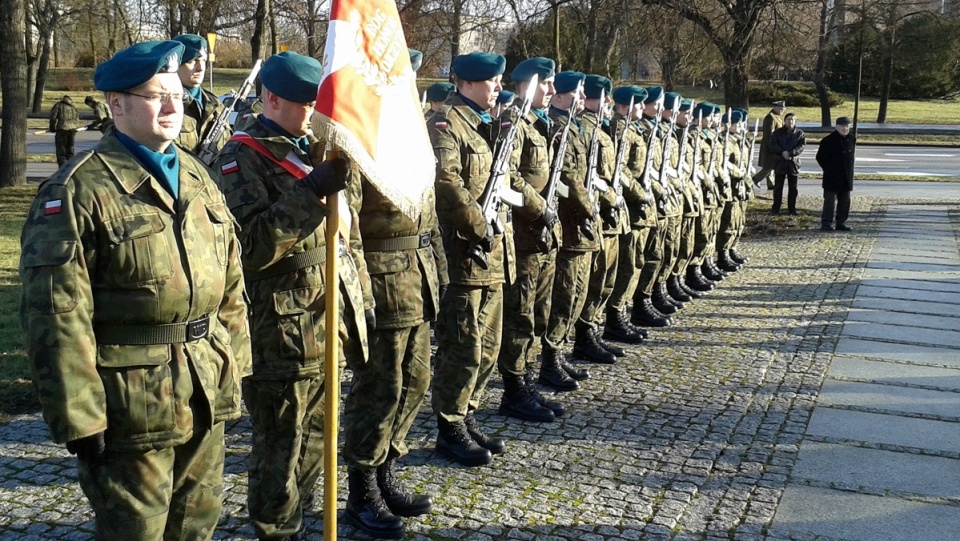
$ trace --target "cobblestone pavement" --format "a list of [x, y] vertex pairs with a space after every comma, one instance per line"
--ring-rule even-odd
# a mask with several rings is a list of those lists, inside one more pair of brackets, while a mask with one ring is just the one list
[[[816, 230], [741, 243], [751, 263], [713, 293], [682, 311], [675, 326], [653, 333], [645, 345], [634, 347], [614, 366], [591, 365], [592, 376], [579, 391], [561, 396], [570, 413], [553, 424], [526, 423], [502, 417], [495, 412], [502, 391], [498, 380], [493, 382], [478, 416], [483, 426], [508, 440], [508, 451], [487, 468], [465, 469], [433, 454], [435, 424], [426, 407], [412, 430], [412, 453], [401, 462], [400, 476], [407, 485], [435, 495], [434, 513], [406, 521], [410, 539], [498, 540], [503, 539], [573, 540], [763, 540], [790, 474], [843, 322], [877, 234], [876, 219], [889, 201], [854, 197], [853, 234], [824, 234]], [[93, 517], [75, 480], [74, 461], [61, 446], [53, 445], [39, 416], [27, 414], [0, 428], [0, 541], [36, 539], [91, 540]], [[215, 539], [252, 539], [252, 532], [245, 519], [245, 471], [250, 425], [245, 418], [229, 426], [224, 513]], [[310, 513], [307, 530], [312, 539], [322, 538], [322, 509]], [[365, 539], [340, 519], [339, 539]], [[801, 208], [816, 209], [820, 199], [801, 195]], [[347, 477], [341, 469], [341, 509]]]

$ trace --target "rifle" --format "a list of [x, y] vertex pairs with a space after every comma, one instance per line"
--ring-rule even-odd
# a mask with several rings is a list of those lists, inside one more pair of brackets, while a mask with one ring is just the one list
[[[662, 112], [658, 111], [651, 128], [647, 143], [646, 157], [643, 175], [641, 179], [641, 185], [647, 198], [651, 197], [652, 191], [652, 187], [649, 180], [651, 170], [653, 166], [654, 150], [654, 143], [659, 126]], [[663, 211], [662, 203], [662, 199], [657, 199], [656, 204], [659, 210]]]
[[[217, 145], [228, 125], [230, 116], [233, 111], [233, 106], [229, 107], [224, 107], [214, 121], [200, 145], [197, 155], [199, 159], [207, 165], [211, 165], [219, 153]], [[250, 73], [236, 92], [231, 89], [230, 93], [234, 98], [234, 102], [239, 99], [246, 99], [246, 97], [254, 86], [256, 78], [261, 68], [262, 60], [258, 59], [252, 69]]]
[[[683, 172], [685, 164], [685, 157], [687, 148], [686, 145], [689, 133], [690, 123], [688, 119], [684, 127], [682, 135], [680, 139], [680, 147], [678, 163], [678, 172], [681, 183], [683, 179]], [[692, 201], [693, 210], [696, 210], [696, 201]], [[691, 172], [691, 179], [695, 176], [695, 170]], [[691, 103], [691, 109], [694, 107], [695, 103]]]
[[627, 115], [624, 119], [624, 128], [617, 138], [617, 147], [615, 163], [615, 167], [612, 179], [613, 188], [617, 196], [618, 201], [621, 200], [623, 188], [622, 174], [624, 163], [625, 150], [627, 145], [627, 135], [630, 125], [630, 117], [632, 113], [634, 105], [634, 97], [631, 96], [628, 107], [628, 111]]
[[755, 158], [756, 142], [758, 133], [759, 123], [759, 118], [755, 118], [755, 126], [753, 132], [753, 136], [751, 142], [751, 146], [747, 164], [747, 168], [748, 172], [752, 166]]
[[[722, 149], [723, 168], [721, 174], [729, 180], [728, 170], [729, 168], [729, 139], [732, 116], [732, 109], [728, 109], [727, 114], [727, 127], [725, 133]], [[727, 186], [725, 180], [724, 189], [724, 193], [727, 193]]]
[[[674, 190], [667, 177], [668, 167], [670, 160], [670, 153], [674, 138], [673, 134], [675, 130], [678, 110], [678, 100], [674, 102], [670, 121], [670, 125], [665, 137], [666, 140], [663, 146], [663, 155], [659, 172], [659, 179], [664, 195], [664, 199], [676, 201], [677, 195]], [[662, 201], [661, 204], [665, 205], [667, 201]], [[678, 163], [678, 167], [682, 164]]]
[[[594, 215], [598, 214], [599, 210], [599, 205], [594, 197], [593, 190], [596, 186], [597, 176], [597, 166], [599, 151], [599, 133], [602, 128], [605, 110], [604, 106], [605, 102], [605, 91], [602, 89], [597, 114], [597, 125], [593, 132], [587, 157], [588, 164], [585, 182], [585, 185], [589, 200], [593, 205]], [[584, 236], [592, 241], [595, 240], [594, 232], [589, 222], [581, 225], [581, 230]]]
[[[571, 124], [579, 104], [580, 85], [574, 93], [571, 105], [567, 112], [569, 120], [563, 127], [551, 166], [549, 178], [546, 187], [544, 198], [549, 209], [556, 212], [558, 194], [566, 197], [568, 193], [568, 188], [560, 182], [560, 176], [562, 172], [564, 158], [568, 144]], [[549, 249], [550, 232], [545, 226], [539, 236], [537, 242], [537, 248], [544, 252]]]
[[421, 112], [426, 112], [427, 106], [427, 92], [428, 91], [424, 90], [421, 100]]
[[[71, 130], [63, 130], [66, 131], [72, 131], [79, 132], [86, 131], [91, 129], [95, 123], [91, 123], [84, 126]], [[38, 135], [55, 134], [56, 131], [45, 130], [33, 131], [33, 135]]]
[[[479, 200], [480, 207], [485, 221], [491, 225], [495, 234], [502, 234], [505, 230], [504, 224], [500, 221], [498, 212], [501, 202], [522, 204], [522, 198], [511, 198], [511, 190], [503, 185], [508, 173], [510, 160], [519, 122], [512, 122], [507, 130], [506, 135], [499, 136], [494, 146], [494, 158], [489, 177]], [[468, 249], [468, 256], [480, 267], [486, 271], [489, 267], [487, 249], [492, 249], [492, 246], [482, 246], [478, 243]], [[529, 84], [522, 104], [518, 112], [518, 120], [526, 117], [530, 110], [534, 93], [538, 84], [538, 76], [534, 74]]]
[[[695, 211], [699, 212], [703, 205], [702, 204], [703, 195], [702, 190], [702, 182], [699, 182], [698, 175], [699, 164], [701, 155], [701, 144], [704, 134], [697, 134], [693, 149], [694, 155], [691, 176], [691, 182], [693, 186]], [[699, 111], [697, 119], [697, 123], [698, 131], [702, 131], [701, 125], [702, 123], [702, 111]]]

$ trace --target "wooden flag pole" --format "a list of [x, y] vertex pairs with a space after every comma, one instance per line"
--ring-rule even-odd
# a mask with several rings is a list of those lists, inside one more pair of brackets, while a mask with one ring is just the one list
[[339, 193], [328, 195], [326, 201], [329, 212], [326, 222], [325, 236], [326, 248], [325, 313], [325, 353], [324, 456], [324, 529], [323, 540], [337, 540], [337, 509], [338, 463], [337, 447], [339, 428], [340, 388], [339, 359], [339, 325], [340, 321], [339, 304], [339, 230], [340, 226]]

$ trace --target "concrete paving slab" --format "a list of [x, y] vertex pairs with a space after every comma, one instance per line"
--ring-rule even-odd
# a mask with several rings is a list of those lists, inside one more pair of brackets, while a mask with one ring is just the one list
[[960, 393], [949, 391], [939, 391], [900, 386], [846, 381], [832, 380], [825, 381], [818, 399], [818, 406], [851, 406], [900, 412], [931, 415], [941, 417], [960, 417]]
[[960, 349], [960, 332], [934, 329], [928, 329], [912, 326], [912, 318], [918, 316], [904, 316], [902, 324], [894, 324], [861, 323], [856, 321], [846, 321], [842, 332], [844, 336], [873, 339], [901, 343], [924, 344], [934, 346], [941, 346]]
[[960, 525], [960, 507], [924, 503], [896, 498], [889, 498], [789, 484], [781, 499], [771, 526], [771, 534], [778, 535], [788, 533], [802, 539], [820, 535], [832, 540], [841, 539], [855, 541], [956, 541]]
[[960, 351], [956, 350], [921, 345], [886, 342], [871, 340], [865, 340], [843, 336], [838, 341], [834, 354], [841, 355], [851, 355], [930, 365], [942, 365], [960, 368]]
[[880, 297], [862, 297], [857, 296], [852, 302], [852, 306], [858, 308], [877, 310], [884, 310], [892, 312], [911, 314], [936, 314], [947, 317], [956, 317], [960, 316], [960, 305], [955, 304], [935, 303], [924, 301], [913, 301]]
[[956, 369], [936, 367], [866, 359], [848, 356], [837, 356], [831, 362], [827, 375], [833, 378], [849, 378], [867, 380], [884, 383], [907, 385], [926, 386], [960, 391], [960, 366]]
[[960, 270], [960, 264], [932, 264], [912, 263], [906, 262], [902, 263], [879, 261], [872, 261], [866, 264], [866, 268], [879, 268], [901, 270], [931, 271], [936, 272], [955, 272]]
[[955, 317], [924, 314], [912, 314], [906, 315], [902, 313], [885, 311], [859, 309], [855, 308], [848, 313], [846, 323], [856, 322], [901, 325], [909, 327], [919, 327], [925, 329], [953, 330], [960, 327], [960, 318]]
[[857, 288], [856, 297], [858, 298], [862, 296], [895, 299], [926, 301], [937, 303], [960, 304], [960, 294], [940, 292], [932, 292], [906, 288], [890, 287], [880, 287], [867, 284], [862, 284]]
[[945, 452], [956, 452], [960, 447], [960, 431], [956, 431], [956, 423], [848, 410], [825, 407], [816, 407], [807, 429], [807, 434], [825, 437], [885, 444]]
[[901, 251], [891, 251], [885, 252], [873, 252], [871, 255], [871, 262], [892, 262], [917, 263], [927, 265], [932, 265], [951, 264], [957, 261], [956, 254], [945, 252], [925, 252], [911, 253], [907, 256]]
[[803, 479], [829, 483], [840, 483], [847, 488], [858, 487], [911, 493], [934, 498], [960, 498], [960, 461], [955, 459], [815, 442], [805, 442], [801, 445], [797, 463], [790, 476], [794, 480]]
[[928, 279], [930, 280], [920, 279], [884, 278], [876, 278], [861, 280], [860, 286], [883, 287], [894, 287], [902, 289], [913, 289], [952, 293], [960, 294], [960, 275], [955, 279]]

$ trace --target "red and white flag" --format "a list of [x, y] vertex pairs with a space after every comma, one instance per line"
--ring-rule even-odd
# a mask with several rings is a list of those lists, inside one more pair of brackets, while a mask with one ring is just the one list
[[330, 22], [323, 61], [323, 74], [318, 92], [313, 124], [317, 134], [347, 154], [380, 192], [408, 216], [416, 220], [435, 177], [435, 159], [424, 121], [417, 91], [415, 74], [411, 66], [407, 47], [396, 4], [393, 0], [333, 0], [330, 13]]

